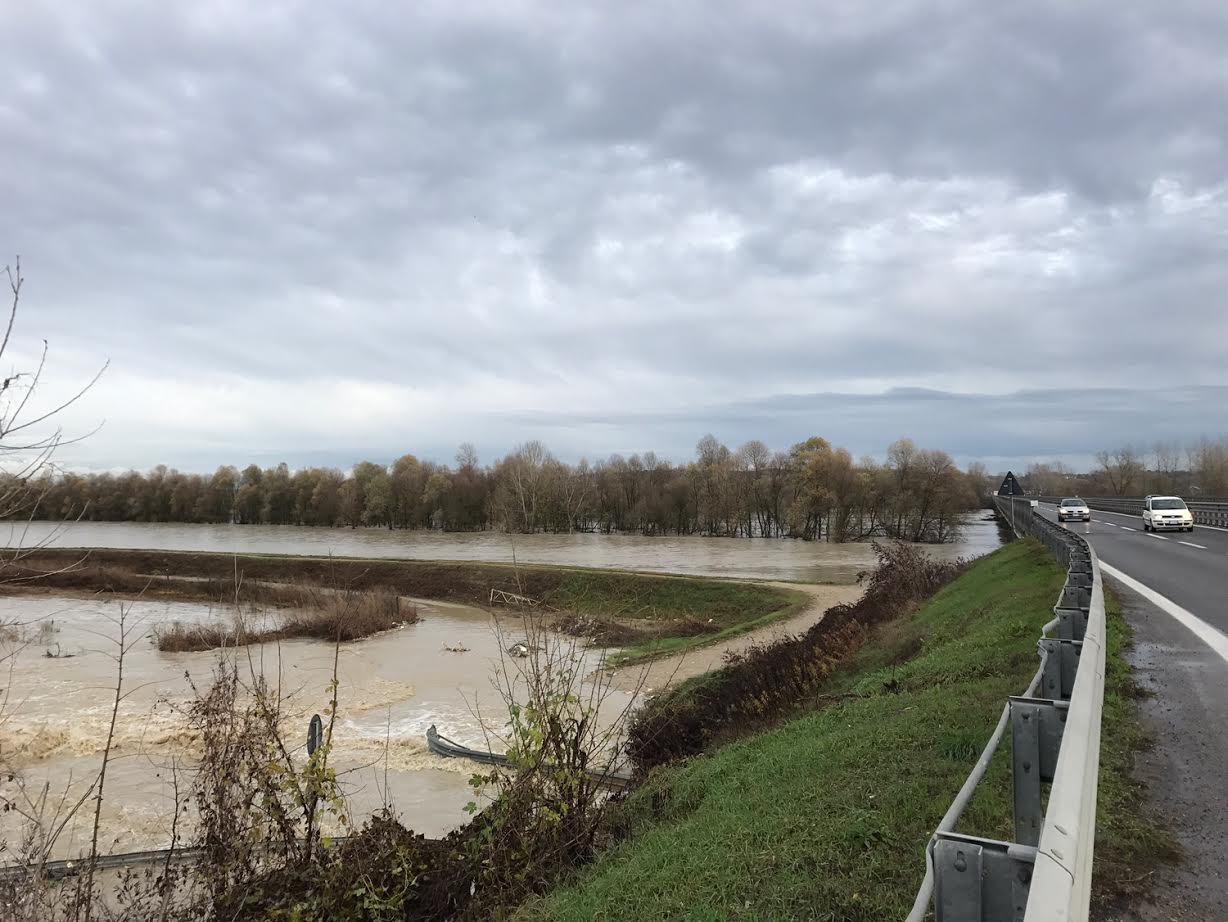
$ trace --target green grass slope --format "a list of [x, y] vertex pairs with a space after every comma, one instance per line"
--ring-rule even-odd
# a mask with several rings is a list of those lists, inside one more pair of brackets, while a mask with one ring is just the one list
[[[1065, 577], [1037, 542], [1017, 542], [981, 560], [913, 615], [886, 626], [832, 681], [813, 712], [750, 739], [656, 773], [619, 810], [627, 838], [555, 893], [521, 909], [520, 919], [756, 919], [883, 920], [902, 918], [910, 907], [923, 871], [923, 847], [992, 731], [1007, 696], [1024, 690], [1037, 666], [1035, 643]], [[1153, 833], [1137, 815], [1137, 792], [1123, 776], [1138, 736], [1116, 731], [1133, 717], [1119, 655], [1124, 630], [1115, 615], [1105, 740], [1120, 739], [1123, 752], [1105, 757], [1110, 776], [1101, 781], [1102, 823], [1111, 833], [1106, 848], [1126, 868]], [[1007, 743], [961, 823], [961, 831], [1006, 839], [1012, 828]]]

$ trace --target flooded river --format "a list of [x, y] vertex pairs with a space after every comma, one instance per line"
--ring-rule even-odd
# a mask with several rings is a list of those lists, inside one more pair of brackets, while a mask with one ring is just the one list
[[[408, 826], [434, 836], [464, 823], [474, 764], [438, 758], [425, 749], [425, 731], [432, 724], [459, 742], [503, 748], [487, 735], [501, 730], [501, 701], [492, 684], [502, 649], [526, 635], [519, 620], [461, 606], [421, 602], [421, 622], [343, 646], [338, 664], [339, 708], [334, 754], [352, 813], [360, 820], [389, 799]], [[530, 562], [816, 583], [845, 583], [875, 562], [869, 545], [837, 546], [796, 541], [584, 535], [509, 536], [280, 527], [83, 523], [62, 527], [36, 523], [21, 529], [0, 528], [7, 544], [273, 553], [511, 562]], [[25, 627], [0, 633], [0, 751], [34, 785], [46, 783], [53, 795], [80, 790], [96, 775], [109, 726], [120, 602], [89, 598], [35, 596], [0, 596], [0, 624], [19, 622]], [[163, 846], [169, 839], [176, 766], [190, 766], [192, 749], [182, 711], [193, 699], [193, 687], [208, 688], [217, 653], [159, 653], [151, 639], [153, 629], [167, 621], [198, 622], [227, 617], [229, 612], [199, 604], [142, 601], [128, 609], [131, 651], [125, 660], [125, 694], [115, 736], [103, 816], [104, 852]], [[312, 713], [326, 713], [333, 652], [328, 644], [304, 640], [250, 647], [241, 654], [244, 666], [278, 683], [287, 697], [286, 733], [301, 741]], [[996, 525], [974, 515], [959, 544], [930, 549], [940, 557], [972, 556], [992, 550], [1001, 541]], [[55, 849], [59, 855], [77, 854], [88, 843], [89, 825], [84, 810]], [[622, 676], [603, 707], [606, 721], [633, 703], [633, 683]], [[13, 832], [11, 814], [0, 818], [0, 839]], [[589, 651], [586, 673], [599, 665], [599, 653]]]
[[[351, 810], [359, 820], [383, 804], [386, 768], [389, 799], [413, 829], [436, 836], [465, 821], [464, 805], [474, 798], [467, 781], [477, 767], [473, 763], [439, 758], [427, 751], [424, 734], [431, 723], [458, 742], [502, 750], [502, 705], [493, 683], [502, 650], [527, 636], [522, 622], [513, 615], [494, 620], [489, 613], [461, 606], [420, 603], [420, 622], [340, 647], [338, 665], [338, 717], [334, 740], [334, 757]], [[0, 654], [18, 651], [4, 666], [7, 702], [0, 717], [0, 743], [6, 760], [36, 784], [47, 782], [53, 791], [78, 790], [96, 774], [107, 739], [115, 682], [120, 602], [27, 596], [0, 599], [0, 622], [19, 620], [27, 626], [22, 644], [12, 634], [0, 639]], [[157, 625], [171, 621], [200, 622], [223, 617], [228, 613], [189, 603], [139, 602], [126, 607], [131, 648], [124, 662], [124, 692], [108, 771], [104, 818], [108, 852], [156, 846], [170, 839], [175, 764], [190, 766], [191, 742], [182, 712], [193, 701], [193, 687], [208, 689], [219, 654], [158, 652], [150, 635]], [[262, 674], [285, 694], [285, 731], [290, 741], [301, 748], [312, 713], [326, 714], [334, 659], [331, 645], [306, 639], [248, 647], [239, 653], [240, 672]], [[89, 824], [84, 814], [69, 829], [57, 852], [72, 855], [88, 842]], [[609, 721], [631, 702], [630, 693], [611, 689], [602, 709]], [[582, 651], [584, 674], [600, 666], [599, 652]], [[12, 814], [0, 818], [0, 838], [11, 832]]]
[[[168, 550], [508, 562], [538, 563], [765, 580], [784, 580], [815, 583], [853, 581], [857, 572], [873, 565], [875, 557], [869, 544], [831, 544], [782, 539], [750, 539], [587, 534], [544, 534], [511, 536], [497, 532], [455, 533], [374, 529], [337, 529], [285, 526], [159, 524], [155, 523], [79, 523], [63, 525], [37, 522], [15, 525], [0, 525], [0, 539], [9, 546], [48, 543], [62, 547]], [[997, 526], [983, 514], [970, 515], [958, 543], [929, 547], [930, 553], [945, 558], [980, 555], [1001, 543]]]

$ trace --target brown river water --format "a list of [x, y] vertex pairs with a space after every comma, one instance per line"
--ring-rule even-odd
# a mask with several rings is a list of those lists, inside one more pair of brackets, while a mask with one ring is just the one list
[[[638, 535], [566, 534], [508, 535], [496, 532], [466, 533], [240, 525], [194, 525], [147, 523], [0, 523], [0, 546], [28, 547], [46, 542], [60, 547], [115, 548], [361, 557], [510, 562], [536, 563], [764, 580], [845, 583], [875, 562], [870, 544], [828, 544], [785, 539], [672, 537], [646, 537]], [[959, 542], [929, 548], [934, 555], [946, 558], [980, 554], [999, 546], [998, 526], [978, 514], [970, 516]]]
[[[464, 823], [474, 764], [436, 757], [425, 748], [425, 731], [432, 724], [458, 742], [501, 749], [501, 700], [493, 685], [502, 649], [526, 636], [519, 619], [461, 606], [419, 601], [420, 622], [341, 647], [339, 658], [338, 718], [333, 752], [352, 814], [358, 821], [388, 799], [408, 826], [432, 836]], [[0, 753], [21, 771], [28, 788], [47, 783], [57, 799], [63, 791], [79, 791], [95, 776], [106, 741], [115, 679], [114, 651], [121, 603], [89, 598], [39, 596], [0, 596], [0, 622], [23, 622], [25, 643], [0, 633], [0, 680]], [[126, 608], [134, 642], [125, 661], [125, 697], [120, 710], [104, 802], [102, 851], [114, 852], [161, 846], [169, 841], [176, 765], [183, 785], [192, 750], [181, 711], [192, 699], [192, 685], [208, 687], [217, 653], [160, 653], [149, 636], [155, 626], [171, 621], [196, 622], [227, 616], [227, 612], [199, 604], [142, 601]], [[306, 554], [511, 562], [514, 542], [503, 534], [464, 535], [282, 527], [82, 523], [61, 528], [37, 522], [9, 532], [6, 544]], [[809, 583], [847, 583], [874, 562], [868, 545], [837, 546], [789, 541], [584, 535], [515, 537], [517, 561]], [[311, 713], [325, 713], [333, 665], [331, 645], [305, 640], [251, 647], [241, 653], [243, 667], [275, 681], [286, 696], [286, 734], [304, 738]], [[642, 682], [623, 673], [603, 701], [603, 718], [610, 722], [666, 673], [659, 664]], [[994, 523], [973, 519], [960, 543], [931, 549], [938, 557], [973, 556], [994, 549], [1001, 539]], [[77, 854], [89, 843], [90, 823], [84, 812], [68, 826], [56, 850], [59, 855]], [[583, 650], [585, 674], [601, 674], [601, 653]], [[817, 606], [844, 600], [833, 590], [814, 591]], [[14, 836], [11, 814], [0, 819], [0, 840]], [[694, 662], [677, 674], [696, 672]]]

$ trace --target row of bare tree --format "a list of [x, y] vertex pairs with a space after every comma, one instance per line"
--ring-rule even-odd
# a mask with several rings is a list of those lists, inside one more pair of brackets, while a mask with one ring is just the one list
[[960, 471], [946, 452], [920, 449], [907, 439], [892, 444], [884, 460], [854, 458], [818, 437], [776, 453], [756, 439], [733, 451], [709, 434], [698, 443], [694, 461], [675, 466], [651, 453], [571, 465], [556, 459], [541, 442], [529, 441], [488, 467], [480, 465], [472, 446], [463, 445], [451, 467], [405, 455], [387, 466], [364, 460], [347, 473], [328, 468], [220, 468], [212, 475], [181, 473], [161, 466], [148, 473], [46, 474], [36, 483], [37, 517], [53, 519], [365, 526], [475, 530], [497, 527], [523, 533], [585, 531], [788, 537], [839, 542], [881, 536], [933, 542], [950, 540], [961, 513], [975, 505], [987, 484], [984, 470]]
[[[557, 459], [538, 441], [529, 441], [492, 465], [481, 466], [472, 445], [462, 445], [451, 467], [405, 455], [388, 466], [364, 460], [347, 473], [330, 468], [222, 467], [211, 475], [183, 473], [160, 466], [148, 473], [74, 473], [60, 471], [50, 460], [64, 440], [54, 418], [90, 389], [97, 376], [63, 404], [34, 410], [29, 402], [43, 374], [41, 361], [31, 373], [10, 373], [0, 387], [0, 518], [67, 520], [224, 523], [481, 530], [496, 527], [524, 533], [586, 531], [785, 537], [842, 542], [880, 536], [935, 543], [953, 538], [960, 516], [988, 492], [989, 482], [982, 467], [961, 472], [946, 452], [920, 449], [908, 438], [893, 443], [883, 461], [867, 457], [855, 462], [849, 452], [815, 436], [781, 453], [754, 439], [733, 451], [710, 434], [699, 441], [693, 462], [676, 466], [649, 453], [570, 465]], [[0, 358], [5, 357], [19, 304], [22, 281], [19, 264], [4, 269], [13, 301], [0, 343]]]
[[1228, 498], [1228, 435], [1217, 438], [1206, 437], [1184, 446], [1174, 442], [1157, 442], [1149, 448], [1127, 445], [1097, 453], [1095, 470], [1078, 474], [1061, 462], [1035, 463], [1029, 466], [1020, 483], [1027, 489], [1047, 495], [1122, 496], [1137, 496], [1149, 494], [1175, 494], [1193, 498]]

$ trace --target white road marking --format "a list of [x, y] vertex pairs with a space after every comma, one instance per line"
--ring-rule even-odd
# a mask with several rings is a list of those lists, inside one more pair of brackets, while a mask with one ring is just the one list
[[1178, 543], [1186, 546], [1199, 549], [1205, 550], [1209, 549], [1205, 546], [1201, 545], [1191, 542], [1187, 541], [1179, 541]]
[[1228, 636], [1169, 599], [1117, 569], [1101, 561], [1100, 566], [1104, 572], [1120, 581], [1158, 607], [1186, 627], [1228, 663]]
[[1137, 531], [1137, 529], [1127, 526], [1118, 526], [1124, 530], [1130, 531], [1132, 532]]
[[[1104, 510], [1095, 510], [1103, 514], [1108, 514], [1122, 517], [1138, 519], [1140, 516], [1137, 514], [1128, 514]], [[1196, 524], [1194, 528], [1199, 528], [1224, 532], [1228, 532], [1228, 528], [1200, 524]]]
[[1159, 535], [1152, 533], [1146, 533], [1147, 536], [1158, 540], [1163, 540], [1167, 541], [1171, 539], [1164, 536]]

